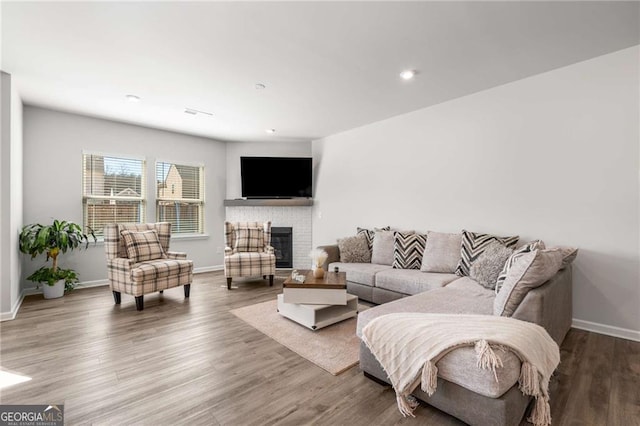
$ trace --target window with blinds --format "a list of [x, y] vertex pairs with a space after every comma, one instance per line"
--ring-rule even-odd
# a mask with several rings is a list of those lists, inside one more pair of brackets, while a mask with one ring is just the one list
[[83, 154], [83, 189], [84, 227], [93, 229], [96, 235], [102, 236], [104, 226], [109, 223], [145, 223], [145, 161], [141, 159], [89, 154]]
[[172, 222], [172, 234], [200, 234], [204, 232], [204, 169], [200, 166], [191, 166], [165, 162], [156, 162], [156, 184], [157, 188], [156, 197], [156, 221]]

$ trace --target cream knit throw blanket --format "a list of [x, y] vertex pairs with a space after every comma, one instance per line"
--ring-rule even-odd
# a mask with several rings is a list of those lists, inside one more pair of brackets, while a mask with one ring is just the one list
[[417, 403], [408, 401], [407, 397], [421, 384], [421, 389], [431, 396], [437, 389], [437, 361], [456, 347], [475, 345], [478, 368], [494, 370], [502, 366], [502, 361], [494, 352], [491, 346], [504, 346], [516, 354], [523, 361], [518, 385], [523, 394], [533, 396], [536, 401], [531, 417], [527, 420], [538, 426], [551, 425], [548, 389], [550, 377], [560, 361], [559, 347], [543, 328], [535, 324], [505, 317], [484, 315], [466, 315], [402, 313], [379, 316], [365, 326], [362, 332], [362, 339], [385, 370], [396, 392], [399, 410], [405, 416], [412, 416]]

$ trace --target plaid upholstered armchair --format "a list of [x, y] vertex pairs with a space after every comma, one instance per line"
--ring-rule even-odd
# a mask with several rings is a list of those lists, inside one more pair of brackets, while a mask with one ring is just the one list
[[121, 304], [121, 292], [135, 296], [137, 310], [141, 311], [144, 307], [143, 298], [145, 294], [156, 292], [162, 293], [166, 289], [184, 285], [184, 294], [187, 299], [190, 294], [190, 286], [193, 276], [193, 262], [186, 259], [186, 253], [170, 252], [169, 247], [171, 232], [171, 224], [166, 222], [143, 224], [107, 224], [104, 229], [104, 238], [108, 272], [108, 279], [116, 304]]
[[267, 222], [225, 222], [225, 236], [226, 244], [224, 258], [224, 267], [228, 290], [231, 289], [231, 284], [233, 277], [247, 277], [258, 276], [269, 277], [269, 285], [272, 286], [274, 277], [276, 260], [273, 247], [271, 245], [271, 221]]

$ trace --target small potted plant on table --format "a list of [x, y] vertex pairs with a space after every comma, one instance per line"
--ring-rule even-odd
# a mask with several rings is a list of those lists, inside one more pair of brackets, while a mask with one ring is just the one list
[[[47, 299], [62, 297], [65, 290], [72, 290], [79, 280], [76, 272], [72, 269], [63, 269], [58, 266], [58, 255], [81, 247], [87, 248], [89, 244], [89, 236], [82, 231], [80, 226], [72, 222], [54, 220], [51, 225], [31, 224], [23, 227], [19, 238], [19, 247], [21, 252], [30, 255], [32, 259], [41, 254], [46, 252], [46, 260], [52, 259], [52, 267], [42, 266], [26, 279], [43, 285], [43, 295]], [[96, 241], [95, 233], [91, 229], [89, 235]]]

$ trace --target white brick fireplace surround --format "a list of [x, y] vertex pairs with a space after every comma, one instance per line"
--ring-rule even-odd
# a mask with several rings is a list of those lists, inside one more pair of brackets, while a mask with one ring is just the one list
[[226, 220], [234, 222], [239, 221], [272, 221], [272, 227], [292, 227], [293, 253], [293, 267], [297, 269], [309, 269], [312, 262], [308, 255], [312, 248], [312, 206], [232, 206], [226, 205]]

